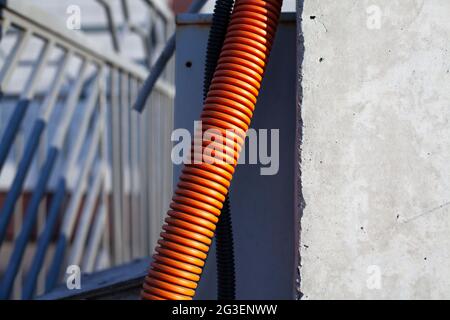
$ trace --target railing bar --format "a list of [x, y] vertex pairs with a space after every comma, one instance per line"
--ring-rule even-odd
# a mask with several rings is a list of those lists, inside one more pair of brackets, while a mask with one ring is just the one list
[[21, 33], [19, 37], [17, 42], [10, 52], [10, 53], [6, 59], [2, 69], [0, 73], [0, 91], [2, 94], [8, 85], [9, 81], [16, 66], [19, 60], [24, 49], [28, 43], [31, 36], [31, 31], [28, 29]]
[[4, 35], [5, 37], [7, 33], [8, 32], [11, 25], [11, 24], [10, 20], [4, 17], [3, 16], [1, 23], [2, 25], [1, 30], [0, 39], [3, 39]]
[[174, 168], [171, 156], [171, 153], [173, 145], [171, 139], [171, 135], [174, 130], [174, 110], [175, 106], [174, 105], [174, 100], [167, 97], [166, 97], [169, 101], [170, 106], [169, 109], [170, 118], [169, 119], [169, 136], [168, 141], [169, 147], [168, 154], [169, 160], [168, 160], [169, 165], [168, 190], [168, 199], [166, 203], [169, 203], [173, 190], [173, 174], [174, 176], [173, 170]]
[[[137, 208], [135, 200], [135, 192], [136, 182], [134, 172], [134, 161], [135, 143], [134, 138], [135, 139], [134, 129], [136, 125], [134, 121], [134, 115], [132, 112], [128, 112], [128, 120], [127, 122], [129, 138], [128, 158], [129, 164], [129, 174], [128, 174], [130, 181], [130, 217], [131, 233], [130, 231], [131, 239], [131, 258], [133, 259], [137, 257], [137, 250], [139, 245], [138, 240], [139, 235], [137, 229], [137, 219], [138, 215]], [[129, 105], [132, 103], [134, 94], [134, 84], [133, 79], [131, 76], [129, 79], [128, 104]]]
[[[156, 42], [153, 38], [147, 38], [149, 39], [148, 46], [149, 53], [148, 57], [149, 65], [150, 67], [155, 66], [154, 65], [161, 53], [166, 43], [166, 40], [162, 45], [162, 49], [158, 48], [158, 44]], [[157, 27], [156, 20], [157, 22], [157, 13], [153, 12], [150, 12], [149, 17], [150, 21], [155, 21], [152, 23], [150, 23], [150, 26], [149, 31], [152, 36], [158, 32]]]
[[120, 96], [121, 104], [120, 108], [121, 118], [121, 138], [120, 142], [122, 146], [122, 152], [121, 171], [123, 178], [122, 198], [123, 200], [122, 204], [123, 206], [122, 213], [123, 211], [122, 220], [124, 249], [123, 254], [125, 261], [129, 261], [131, 257], [131, 236], [130, 231], [131, 227], [130, 220], [131, 216], [130, 211], [129, 190], [130, 189], [129, 172], [129, 132], [128, 121], [129, 117], [128, 106], [129, 106], [128, 93], [129, 89], [128, 74], [122, 73], [120, 79]]
[[128, 98], [126, 110], [127, 116], [127, 122], [126, 122], [128, 138], [127, 143], [128, 144], [127, 149], [128, 173], [129, 187], [129, 196], [128, 194], [130, 213], [129, 219], [130, 227], [130, 259], [133, 259], [137, 253], [138, 245], [137, 241], [138, 237], [138, 231], [136, 225], [138, 215], [137, 211], [138, 207], [135, 202], [135, 184], [136, 182], [134, 172], [134, 145], [135, 141], [133, 140], [134, 136], [134, 131], [135, 127], [133, 124], [133, 116], [132, 109], [128, 107], [132, 104], [133, 90], [133, 80], [130, 75], [128, 78], [128, 93], [127, 98]]
[[112, 170], [112, 185], [113, 207], [113, 220], [114, 240], [113, 244], [114, 248], [114, 258], [115, 264], [121, 264], [123, 261], [123, 243], [122, 220], [123, 213], [122, 208], [123, 208], [122, 201], [122, 192], [121, 190], [123, 186], [122, 182], [121, 167], [121, 146], [120, 141], [121, 137], [120, 114], [120, 110], [118, 90], [119, 82], [118, 73], [116, 69], [111, 69], [110, 75], [111, 87], [110, 93], [111, 109], [111, 114], [112, 122], [111, 131], [112, 165], [111, 172]]
[[148, 110], [146, 109], [143, 113], [141, 117], [139, 117], [139, 129], [140, 131], [138, 135], [140, 156], [139, 160], [140, 164], [140, 180], [141, 178], [140, 198], [142, 214], [141, 228], [142, 236], [142, 241], [143, 255], [148, 255], [149, 253], [149, 223], [148, 215], [150, 214], [149, 210], [148, 201], [148, 190], [149, 186], [148, 177], [148, 146], [147, 135], [148, 129], [147, 116]]
[[60, 63], [57, 68], [54, 78], [52, 82], [52, 86], [49, 92], [46, 96], [43, 102], [42, 107], [41, 119], [46, 122], [47, 122], [50, 117], [52, 113], [58, 97], [58, 94], [65, 78], [65, 73], [67, 69], [69, 60], [72, 56], [72, 51], [65, 51]]
[[87, 245], [87, 250], [86, 256], [83, 263], [83, 271], [89, 273], [94, 271], [94, 266], [96, 257], [98, 256], [98, 252], [100, 245], [102, 233], [103, 233], [105, 228], [107, 228], [107, 210], [104, 203], [99, 208], [94, 221], [92, 228], [93, 229]]
[[[163, 160], [162, 138], [163, 130], [162, 122], [163, 120], [163, 111], [161, 107], [162, 103], [161, 95], [157, 95], [158, 98], [156, 106], [155, 106], [158, 111], [157, 119], [158, 119], [156, 128], [157, 128], [156, 146], [157, 146], [157, 163], [159, 164], [164, 163]], [[163, 213], [165, 204], [163, 197], [164, 193], [162, 188], [163, 182], [162, 175], [162, 171], [160, 167], [156, 172], [156, 176], [157, 186], [156, 191], [158, 202], [158, 212], [157, 210], [159, 220], [158, 227], [160, 226], [164, 212]]]
[[[143, 234], [143, 249], [148, 255], [149, 244], [148, 242], [150, 230], [149, 227], [149, 215], [151, 214], [150, 210], [149, 201], [149, 195], [148, 191], [149, 187], [149, 183], [148, 175], [150, 163], [149, 152], [148, 129], [150, 126], [148, 122], [149, 118], [148, 113], [144, 111], [139, 117], [140, 125], [140, 129], [138, 137], [139, 141], [140, 159], [139, 157], [140, 167], [140, 174], [141, 184], [140, 193], [141, 207], [143, 211], [142, 222], [143, 226], [141, 227]], [[143, 83], [139, 82], [138, 88]]]
[[[166, 107], [165, 101], [164, 97], [160, 97], [159, 107], [160, 113], [160, 118], [159, 137], [158, 141], [159, 145], [160, 161], [159, 163], [163, 164], [167, 164], [166, 151], [166, 134], [167, 128], [166, 126], [168, 109]], [[165, 207], [168, 202], [166, 198], [167, 194], [166, 189], [167, 184], [165, 178], [166, 178], [167, 166], [163, 166], [162, 170], [160, 170], [160, 191], [161, 205], [162, 205], [161, 209], [161, 213], [166, 212], [167, 208]]]
[[80, 206], [82, 196], [86, 189], [87, 178], [89, 171], [93, 165], [97, 144], [98, 137], [99, 133], [96, 132], [91, 145], [86, 163], [83, 167], [82, 172], [77, 182], [75, 189], [75, 193], [71, 199], [68, 210], [65, 215], [61, 233], [66, 236], [70, 236], [74, 227], [76, 218], [76, 213]]
[[98, 3], [102, 5], [105, 11], [107, 19], [108, 27], [109, 30], [111, 35], [113, 46], [115, 51], [120, 52], [121, 50], [119, 43], [116, 27], [115, 26], [114, 17], [109, 3], [104, 0], [97, 0]]
[[[139, 25], [133, 23], [130, 19], [130, 15], [129, 8], [127, 0], [121, 0], [120, 2], [125, 23], [124, 24], [124, 25], [129, 32], [134, 33], [139, 37], [143, 45], [145, 52], [145, 56], [150, 58], [151, 56], [147, 46], [147, 41], [151, 33], [151, 30], [146, 30], [149, 28], [144, 28], [139, 26]], [[150, 21], [152, 21], [152, 9], [148, 12], [150, 13], [149, 20]], [[153, 11], [157, 11], [154, 8]], [[164, 16], [163, 19], [165, 19]]]
[[126, 24], [130, 21], [130, 14], [127, 0], [120, 0], [120, 3], [123, 16]]
[[53, 49], [54, 45], [53, 41], [50, 40], [45, 43], [35, 64], [35, 66], [30, 77], [29, 78], [27, 83], [24, 89], [21, 97], [22, 99], [31, 100], [34, 95], [37, 82], [42, 74], [43, 68], [47, 63], [49, 56], [50, 51]]
[[84, 59], [81, 68], [81, 76], [77, 78], [70, 96], [67, 102], [66, 109], [66, 113], [62, 120], [62, 121], [55, 135], [53, 141], [51, 145], [59, 149], [62, 148], [64, 142], [69, 128], [70, 122], [76, 109], [80, 96], [81, 91], [85, 80], [85, 74], [87, 67], [88, 61]]
[[149, 190], [150, 212], [150, 217], [149, 221], [150, 227], [151, 247], [155, 247], [153, 246], [156, 245], [158, 231], [159, 231], [158, 221], [157, 217], [159, 216], [158, 205], [158, 200], [156, 194], [156, 189], [159, 187], [157, 183], [156, 177], [156, 173], [158, 169], [156, 165], [157, 163], [157, 151], [156, 146], [157, 132], [156, 128], [157, 122], [157, 114], [156, 109], [157, 103], [155, 102], [155, 98], [156, 94], [153, 94], [150, 99], [149, 112], [148, 114], [150, 127], [148, 132], [149, 146], [149, 165], [150, 169], [148, 178], [150, 182]]
[[[94, 88], [92, 91], [86, 106], [86, 111], [81, 122], [81, 125], [73, 151], [69, 160], [65, 175], [66, 181], [69, 181], [69, 173], [74, 170], [75, 164], [81, 150], [81, 146], [85, 140], [88, 128], [89, 119], [93, 116], [94, 111], [98, 97], [99, 88], [98, 77], [95, 82]], [[84, 165], [77, 181], [76, 193], [78, 196], [72, 198], [69, 205], [69, 209], [66, 215], [63, 226], [63, 230], [65, 230], [70, 234], [68, 231], [73, 230], [75, 213], [70, 212], [74, 210], [77, 211], [79, 206], [79, 197], [86, 187], [80, 189], [79, 186], [84, 186], [86, 182], [80, 183], [80, 179], [84, 178], [86, 180], [89, 168], [93, 165], [91, 162], [86, 160], [86, 164]], [[93, 134], [89, 154], [86, 159], [91, 159], [90, 157], [95, 155], [95, 149], [99, 134], [98, 129], [103, 127], [103, 123], [101, 121], [96, 127], [94, 135]], [[100, 70], [99, 74], [101, 74]]]
[[[131, 134], [130, 138], [131, 142], [131, 182], [132, 216], [133, 234], [132, 232], [133, 240], [133, 258], [141, 257], [142, 253], [141, 240], [142, 236], [140, 227], [141, 223], [142, 212], [139, 199], [139, 189], [141, 188], [138, 170], [138, 154], [139, 150], [138, 145], [138, 136], [137, 131], [139, 128], [138, 113], [129, 108], [130, 115], [130, 124]], [[131, 80], [130, 101], [130, 105], [136, 97], [137, 93], [137, 82], [133, 77]]]
[[[162, 111], [164, 115], [165, 124], [162, 128], [163, 133], [163, 137], [162, 141], [163, 145], [163, 162], [161, 162], [165, 164], [163, 172], [162, 185], [162, 189], [164, 193], [163, 203], [166, 205], [170, 202], [170, 197], [172, 193], [171, 187], [172, 183], [172, 178], [170, 173], [171, 169], [171, 147], [170, 143], [171, 127], [171, 107], [167, 98], [162, 96], [164, 102], [162, 107]], [[163, 210], [164, 212], [169, 208], [164, 206]]]
[[[65, 178], [69, 185], [71, 185], [70, 176], [75, 169], [75, 165], [79, 156], [88, 131], [90, 120], [94, 113], [97, 101], [99, 97], [99, 76], [97, 75], [93, 85], [94, 86], [89, 94], [89, 96], [86, 103], [85, 110], [80, 126], [77, 131], [77, 134], [74, 146], [72, 147], [71, 154], [67, 162], [65, 173]], [[102, 70], [98, 72], [101, 74]]]
[[143, 43], [148, 36], [148, 35], [145, 29], [142, 28], [137, 25], [130, 22], [129, 24], [128, 22], [128, 28], [129, 28], [131, 32], [135, 33], [141, 40]]
[[127, 149], [126, 156], [128, 163], [128, 170], [127, 174], [129, 183], [129, 188], [128, 193], [130, 216], [129, 214], [130, 234], [130, 260], [135, 258], [137, 244], [136, 239], [137, 234], [136, 231], [136, 207], [134, 201], [134, 184], [135, 184], [133, 171], [134, 171], [133, 155], [134, 147], [133, 135], [132, 118], [131, 108], [126, 107], [131, 105], [132, 101], [133, 89], [133, 83], [132, 78], [130, 75], [128, 78], [127, 85], [128, 91], [126, 96], [127, 100], [126, 106], [124, 110], [127, 116], [126, 123], [128, 139], [127, 140]]
[[[47, 202], [48, 198], [44, 195], [43, 199], [42, 199], [38, 209], [37, 231], [37, 235], [40, 235], [44, 230], [46, 222]], [[38, 167], [43, 167], [45, 160], [46, 151], [48, 146], [47, 143], [47, 133], [49, 132], [44, 130], [40, 137], [40, 141], [39, 146], [37, 152], [37, 157]], [[43, 293], [45, 286], [45, 272], [48, 266], [49, 265], [44, 265], [43, 271], [38, 275], [37, 290], [37, 295]]]
[[101, 186], [104, 178], [102, 170], [100, 173], [97, 173], [91, 188], [88, 192], [88, 196], [86, 202], [83, 206], [82, 213], [81, 211], [80, 219], [77, 224], [77, 228], [74, 231], [75, 236], [71, 247], [68, 262], [68, 264], [73, 265], [80, 265], [82, 258], [83, 253], [86, 240], [89, 230], [91, 222], [98, 200]]
[[[145, 168], [144, 163], [142, 156], [145, 151], [145, 145], [141, 142], [143, 142], [143, 135], [141, 135], [143, 124], [142, 119], [143, 117], [139, 115], [135, 112], [136, 118], [135, 122], [136, 124], [135, 138], [136, 148], [136, 166], [135, 170], [138, 182], [136, 193], [136, 201], [139, 205], [139, 226], [138, 224], [140, 235], [139, 239], [140, 247], [140, 251], [139, 255], [142, 257], [147, 255], [146, 248], [146, 218], [145, 201], [142, 200], [146, 198], [144, 194], [146, 188], [145, 175]], [[137, 97], [139, 85], [139, 81], [135, 81], [135, 88], [134, 97]]]
[[144, 83], [141, 89], [137, 99], [133, 108], [139, 112], [141, 112], [146, 104], [148, 97], [159, 78], [171, 56], [172, 56], [175, 49], [175, 35], [172, 35], [169, 39], [164, 49], [154, 64], [151, 69], [150, 74]]
[[[165, 31], [160, 24], [158, 20], [156, 20], [154, 25], [156, 30], [155, 35], [157, 39], [155, 42], [156, 42], [156, 46], [155, 46], [154, 50], [156, 54], [154, 54], [154, 58], [156, 58], [164, 49], [165, 44], [167, 39], [170, 38], [170, 34], [169, 36], [165, 34]], [[164, 72], [161, 78], [164, 78]]]
[[[160, 228], [160, 224], [163, 207], [161, 195], [161, 169], [158, 164], [162, 163], [161, 160], [161, 125], [161, 110], [160, 106], [161, 102], [160, 95], [156, 93], [155, 97], [156, 101], [154, 110], [155, 112], [154, 133], [153, 131], [154, 139], [155, 165], [156, 169], [153, 178], [155, 185], [154, 189], [156, 205], [155, 226], [156, 228]], [[158, 237], [157, 231], [153, 236]]]
[[147, 104], [148, 114], [147, 112], [148, 121], [147, 119], [148, 128], [147, 133], [148, 149], [147, 147], [148, 153], [147, 155], [148, 159], [148, 173], [147, 177], [148, 181], [148, 199], [149, 212], [148, 216], [149, 226], [149, 235], [148, 239], [149, 247], [152, 248], [156, 245], [157, 236], [156, 235], [158, 232], [157, 225], [155, 217], [157, 216], [157, 201], [154, 190], [158, 187], [155, 180], [156, 164], [156, 158], [155, 160], [156, 152], [155, 147], [156, 133], [155, 126], [156, 120], [155, 107], [156, 103], [155, 100], [155, 96], [158, 94], [153, 91]]
[[155, 203], [152, 190], [153, 190], [153, 171], [154, 173], [153, 164], [154, 166], [153, 157], [154, 154], [153, 149], [154, 144], [152, 132], [153, 128], [152, 117], [152, 109], [154, 97], [155, 93], [151, 93], [146, 110], [147, 112], [146, 123], [147, 129], [145, 138], [147, 141], [147, 149], [146, 160], [148, 165], [147, 174], [147, 209], [148, 207], [147, 219], [148, 223], [147, 228], [148, 231], [147, 236], [147, 241], [149, 249], [152, 248], [155, 243], [153, 241], [153, 223], [155, 212], [154, 203]]
[[[15, 238], [14, 241], [16, 241], [18, 235], [20, 230], [20, 226], [22, 225], [23, 219], [22, 212], [23, 214], [23, 195], [21, 195], [16, 205], [14, 215], [13, 222], [14, 226], [13, 230]], [[22, 267], [17, 271], [18, 276], [13, 283], [12, 296], [13, 299], [18, 299], [20, 298], [22, 283], [21, 285], [21, 280], [23, 272], [23, 267]]]
[[136, 117], [135, 123], [136, 129], [135, 135], [136, 143], [136, 159], [135, 170], [137, 178], [138, 183], [136, 193], [136, 203], [139, 208], [138, 213], [138, 224], [139, 236], [138, 240], [139, 246], [139, 256], [142, 257], [146, 255], [145, 250], [145, 233], [146, 235], [145, 226], [145, 208], [142, 199], [144, 198], [142, 193], [145, 188], [145, 178], [142, 177], [143, 173], [142, 158], [143, 147], [140, 136], [141, 132], [142, 124], [140, 117]]
[[[24, 217], [23, 216], [24, 203], [23, 202], [23, 194], [20, 195], [15, 205], [14, 211], [13, 226], [13, 240], [12, 244], [16, 242], [19, 236], [20, 228], [23, 222]], [[23, 131], [18, 133], [17, 142], [15, 148], [19, 158], [21, 157], [24, 151], [24, 146]], [[20, 297], [21, 285], [21, 281], [20, 276], [14, 283], [14, 289], [13, 287], [14, 294], [13, 298], [16, 299]], [[22, 267], [18, 273], [22, 276], [23, 269]]]
[[[106, 77], [104, 77], [101, 93], [100, 100], [100, 118], [103, 122], [103, 133], [101, 139], [101, 148], [100, 152], [101, 166], [99, 170], [103, 173], [104, 179], [103, 179], [101, 199], [101, 204], [105, 209], [106, 215], [102, 240], [104, 249], [107, 252], [109, 265], [111, 265], [111, 257], [112, 255], [111, 250], [110, 227], [111, 219], [108, 219], [111, 213], [109, 202], [109, 198], [108, 187], [107, 182], [111, 181], [110, 172], [108, 169], [109, 158], [108, 155], [108, 145], [109, 139], [107, 127], [108, 129], [107, 97], [106, 95], [107, 86]], [[95, 250], [95, 255], [97, 254], [97, 250]]]

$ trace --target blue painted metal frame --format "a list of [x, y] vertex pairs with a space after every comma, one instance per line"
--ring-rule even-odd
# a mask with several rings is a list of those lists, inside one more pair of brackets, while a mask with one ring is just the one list
[[35, 123], [30, 135], [22, 158], [19, 164], [18, 170], [11, 187], [8, 193], [0, 215], [0, 248], [5, 239], [9, 223], [12, 215], [14, 211], [16, 202], [20, 195], [31, 163], [34, 155], [39, 144], [39, 140], [45, 127], [45, 122], [40, 119], [38, 119]]
[[9, 120], [6, 128], [2, 137], [0, 144], [0, 173], [6, 160], [13, 143], [18, 131], [27, 111], [30, 101], [27, 99], [23, 99], [19, 101], [14, 109], [14, 111]]
[[61, 178], [57, 186], [57, 191], [52, 200], [45, 227], [40, 237], [39, 237], [37, 246], [31, 265], [30, 269], [26, 277], [22, 294], [22, 299], [31, 299], [34, 295], [39, 274], [42, 268], [46, 255], [48, 247], [52, 239], [61, 210], [60, 210], [66, 195], [66, 182], [64, 178]]
[[27, 208], [25, 218], [19, 235], [15, 242], [15, 245], [3, 278], [0, 288], [0, 299], [8, 299], [19, 268], [30, 236], [36, 221], [40, 202], [46, 190], [47, 183], [50, 177], [58, 156], [59, 150], [53, 147], [49, 149], [47, 159], [43, 167], [37, 184], [30, 203]]
[[53, 260], [49, 269], [46, 280], [45, 290], [46, 294], [56, 287], [59, 277], [61, 273], [61, 268], [66, 255], [66, 249], [68, 240], [64, 234], [61, 234], [58, 238]]

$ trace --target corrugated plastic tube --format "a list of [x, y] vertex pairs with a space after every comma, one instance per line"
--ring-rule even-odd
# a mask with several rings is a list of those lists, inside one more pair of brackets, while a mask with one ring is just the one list
[[202, 128], [203, 132], [213, 130], [220, 133], [225, 142], [220, 144], [204, 139], [200, 148], [192, 148], [193, 159], [202, 159], [201, 163], [196, 162], [184, 166], [171, 203], [152, 263], [144, 282], [141, 298], [151, 300], [191, 300], [194, 296], [228, 190], [252, 117], [270, 52], [275, 36], [282, 4], [282, 0], [236, 0], [216, 70], [201, 114]]

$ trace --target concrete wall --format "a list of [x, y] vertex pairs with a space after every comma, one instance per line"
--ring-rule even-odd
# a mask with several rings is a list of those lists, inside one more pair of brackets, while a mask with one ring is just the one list
[[300, 224], [300, 290], [305, 299], [332, 298], [402, 298], [450, 298], [450, 64], [450, 2], [446, 0], [376, 0], [364, 1], [342, 0], [306, 0], [298, 3], [299, 68], [302, 78], [298, 85], [299, 113], [298, 125], [303, 122], [301, 145], [301, 186], [297, 204], [305, 203]]

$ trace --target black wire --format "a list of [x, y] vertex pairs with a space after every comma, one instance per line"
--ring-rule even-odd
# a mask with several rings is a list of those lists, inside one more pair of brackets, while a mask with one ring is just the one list
[[[215, 236], [216, 238], [216, 253], [217, 275], [217, 292], [218, 300], [235, 300], [235, 276], [234, 253], [233, 237], [229, 195], [227, 195], [222, 209]], [[209, 34], [205, 67], [204, 74], [204, 85], [203, 96], [205, 101], [213, 77], [224, 41], [232, 10], [234, 4], [234, 0], [216, 0], [211, 28]]]
[[235, 300], [235, 274], [234, 253], [234, 249], [232, 225], [229, 197], [227, 195], [216, 230], [216, 254], [217, 276], [217, 294], [218, 300]]

